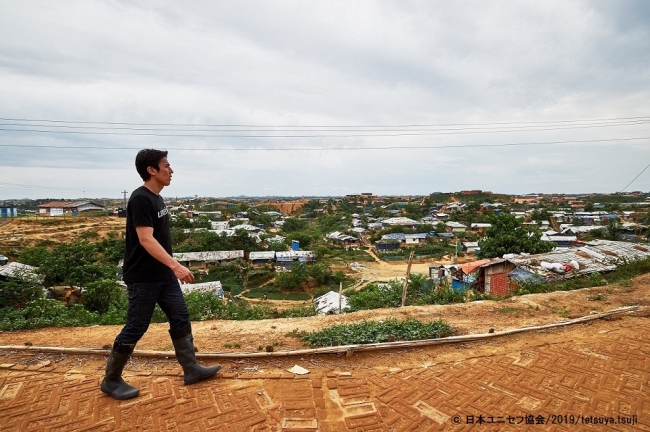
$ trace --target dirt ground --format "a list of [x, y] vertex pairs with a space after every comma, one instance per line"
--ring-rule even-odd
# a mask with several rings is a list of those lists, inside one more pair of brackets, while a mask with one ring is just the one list
[[65, 241], [69, 242], [77, 240], [85, 233], [92, 232], [97, 233], [97, 237], [93, 240], [99, 240], [106, 237], [110, 231], [116, 231], [120, 236], [124, 232], [126, 219], [115, 217], [58, 217], [40, 216], [31, 218], [10, 219], [0, 226], [0, 240], [4, 247], [22, 248], [35, 246], [43, 242], [52, 242], [57, 243]]

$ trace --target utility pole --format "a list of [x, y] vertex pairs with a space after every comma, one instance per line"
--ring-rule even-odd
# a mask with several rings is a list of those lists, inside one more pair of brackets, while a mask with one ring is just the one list
[[408, 283], [410, 275], [411, 268], [412, 262], [414, 255], [414, 251], [411, 251], [408, 261], [407, 267], [406, 276], [403, 288], [401, 307], [404, 307], [405, 305], [407, 290]]
[[122, 208], [126, 209], [127, 203], [126, 198], [126, 194], [129, 192], [125, 190], [120, 193], [123, 193], [124, 197], [124, 207]]

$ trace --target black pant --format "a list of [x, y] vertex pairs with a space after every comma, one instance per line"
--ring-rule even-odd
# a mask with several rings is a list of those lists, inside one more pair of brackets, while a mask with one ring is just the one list
[[181, 291], [179, 282], [175, 275], [168, 280], [163, 281], [127, 284], [129, 303], [126, 324], [115, 340], [116, 344], [135, 345], [141, 338], [149, 327], [156, 303], [157, 303], [168, 318], [170, 326], [169, 333], [174, 340], [185, 336], [191, 332], [188, 310]]

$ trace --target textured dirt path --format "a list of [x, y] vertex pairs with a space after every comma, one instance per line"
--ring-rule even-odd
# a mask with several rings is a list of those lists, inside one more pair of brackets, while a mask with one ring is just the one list
[[[173, 361], [136, 358], [127, 366], [125, 377], [140, 389], [142, 394], [134, 400], [117, 402], [102, 394], [98, 388], [105, 359], [101, 357], [47, 355], [21, 352], [5, 353], [0, 358], [0, 407], [2, 431], [39, 430], [79, 431], [84, 430], [226, 431], [375, 431], [496, 430], [593, 430], [590, 421], [609, 422], [607, 426], [599, 424], [597, 430], [650, 430], [650, 322], [647, 317], [634, 314], [572, 327], [503, 338], [487, 343], [474, 343], [451, 347], [435, 347], [362, 354], [232, 362], [217, 378], [191, 386], [184, 386], [177, 365]], [[297, 376], [285, 371], [296, 362], [309, 369], [309, 375]]]

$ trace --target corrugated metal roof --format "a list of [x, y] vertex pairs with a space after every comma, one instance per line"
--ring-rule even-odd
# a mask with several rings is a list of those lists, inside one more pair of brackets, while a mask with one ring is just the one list
[[428, 233], [415, 233], [411, 234], [404, 234], [406, 240], [407, 239], [420, 239], [424, 240], [428, 237]]
[[580, 233], [586, 233], [595, 230], [603, 230], [607, 228], [604, 226], [575, 226], [568, 224], [561, 224], [560, 227], [561, 228], [563, 233], [564, 233], [570, 230], [572, 232], [577, 234]]
[[327, 238], [334, 239], [338, 238], [342, 233], [338, 231], [332, 231], [334, 232], [327, 233], [325, 237]]
[[173, 254], [173, 258], [180, 262], [189, 261], [202, 261], [209, 262], [235, 259], [240, 258], [244, 258], [244, 250], [235, 250], [233, 251], [213, 251], [197, 252], [175, 253]]
[[242, 229], [248, 231], [259, 231], [261, 230], [259, 227], [248, 224], [242, 224], [231, 227], [231, 228], [234, 232], [234, 230]]
[[393, 218], [389, 218], [382, 221], [384, 224], [395, 225], [417, 225], [420, 223], [416, 221], [406, 217], [395, 217]]
[[249, 255], [249, 260], [256, 260], [271, 259], [275, 259], [276, 253], [275, 251], [258, 251], [256, 252], [250, 252]]
[[436, 233], [437, 236], [447, 238], [452, 238], [456, 236], [452, 233], [442, 232], [440, 233]]
[[326, 234], [326, 238], [342, 241], [350, 241], [348, 240], [354, 241], [358, 241], [359, 239], [355, 237], [336, 231]]
[[311, 251], [298, 251], [291, 250], [287, 251], [280, 251], [276, 252], [276, 259], [290, 259], [309, 258], [314, 258], [315, 254]]
[[518, 256], [508, 259], [512, 262], [546, 277], [556, 277], [561, 276], [541, 267], [541, 261], [553, 263], [568, 263], [575, 260], [579, 265], [579, 269], [565, 275], [570, 277], [574, 274], [588, 274], [596, 272], [614, 271], [618, 266], [626, 261], [631, 261], [650, 257], [650, 246], [647, 247], [631, 243], [605, 240], [597, 240], [579, 248], [558, 248], [548, 253], [526, 256]]
[[542, 235], [540, 239], [540, 240], [544, 241], [557, 242], [573, 242], [577, 241], [577, 237], [575, 236], [561, 235]]
[[5, 265], [0, 266], [0, 276], [17, 278], [32, 277], [36, 275], [37, 268], [32, 266], [16, 262], [10, 262]]
[[100, 205], [90, 200], [79, 200], [77, 201], [55, 201], [39, 205], [38, 208], [73, 208], [78, 207], [89, 204], [104, 208]]

